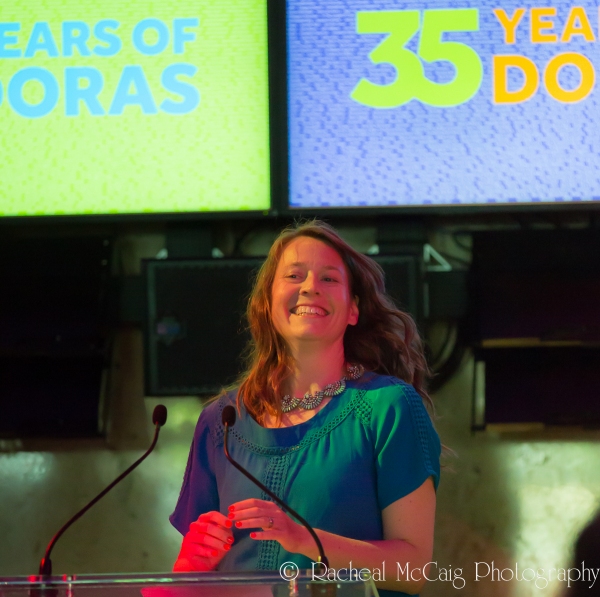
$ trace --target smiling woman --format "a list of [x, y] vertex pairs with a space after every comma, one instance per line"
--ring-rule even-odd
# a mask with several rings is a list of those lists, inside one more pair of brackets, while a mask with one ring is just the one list
[[[329, 351], [332, 349], [343, 350], [343, 337], [348, 325], [355, 325], [358, 320], [357, 298], [351, 295], [349, 284], [349, 275], [339, 254], [331, 247], [319, 240], [308, 237], [300, 237], [289, 243], [283, 253], [277, 267], [273, 281], [271, 304], [273, 325], [297, 358], [299, 352], [319, 350]], [[336, 361], [343, 360], [343, 354], [338, 354]]]
[[235, 391], [225, 393], [203, 410], [195, 433], [181, 494], [171, 521], [185, 537], [174, 571], [233, 570], [276, 570], [286, 561], [308, 569], [319, 554], [310, 535], [224, 460], [221, 414], [227, 404], [236, 404], [240, 416], [232, 433], [231, 455], [314, 526], [333, 569], [352, 567], [393, 571], [376, 577], [381, 589], [416, 594], [424, 582], [422, 574], [400, 579], [394, 574], [399, 567], [423, 570], [432, 555], [436, 489], [439, 478], [440, 443], [424, 404], [432, 403], [423, 386], [428, 371], [414, 322], [385, 295], [382, 270], [371, 259], [353, 250], [329, 225], [315, 221], [284, 230], [273, 245], [254, 285], [247, 312], [252, 339], [248, 368]]

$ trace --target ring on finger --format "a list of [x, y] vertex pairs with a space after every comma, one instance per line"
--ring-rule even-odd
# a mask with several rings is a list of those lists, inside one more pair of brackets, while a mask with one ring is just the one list
[[266, 529], [271, 529], [273, 527], [274, 523], [274, 522], [273, 518], [269, 517], [268, 522], [268, 526], [267, 524]]

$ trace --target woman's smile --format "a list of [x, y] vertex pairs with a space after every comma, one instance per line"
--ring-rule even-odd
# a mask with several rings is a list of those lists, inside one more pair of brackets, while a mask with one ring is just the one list
[[328, 315], [326, 310], [318, 306], [303, 305], [299, 305], [291, 309], [291, 313], [295, 315], [305, 317], [310, 316], [323, 317]]

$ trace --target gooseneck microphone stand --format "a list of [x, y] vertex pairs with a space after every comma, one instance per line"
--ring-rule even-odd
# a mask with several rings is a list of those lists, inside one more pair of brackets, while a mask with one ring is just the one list
[[153, 411], [152, 420], [155, 426], [154, 438], [148, 450], [142, 456], [120, 475], [107, 487], [64, 524], [51, 540], [46, 549], [44, 556], [40, 562], [39, 571], [39, 576], [52, 576], [52, 563], [50, 557], [51, 552], [56, 543], [66, 530], [116, 485], [142, 462], [153, 450], [157, 442], [160, 428], [165, 424], [167, 417], [167, 408], [163, 405], [157, 405]]

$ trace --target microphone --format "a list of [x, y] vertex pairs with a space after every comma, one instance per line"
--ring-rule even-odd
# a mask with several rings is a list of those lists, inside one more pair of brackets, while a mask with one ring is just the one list
[[47, 547], [43, 558], [40, 563], [38, 575], [42, 576], [52, 576], [52, 564], [50, 556], [52, 550], [58, 540], [66, 530], [116, 485], [139, 465], [153, 450], [157, 442], [160, 428], [166, 423], [167, 417], [167, 408], [163, 405], [157, 405], [154, 409], [152, 416], [152, 421], [155, 426], [155, 431], [153, 440], [148, 450], [142, 456], [120, 475], [107, 487], [78, 512], [66, 522], [54, 536]]
[[224, 449], [225, 455], [229, 462], [278, 504], [282, 509], [290, 514], [295, 518], [308, 530], [315, 542], [319, 553], [318, 562], [328, 568], [329, 564], [328, 560], [325, 555], [321, 541], [310, 524], [287, 504], [253, 476], [230, 456], [228, 448], [228, 436], [229, 428], [235, 424], [236, 418], [236, 412], [234, 406], [228, 405], [222, 410], [222, 422], [225, 428], [224, 439]]

